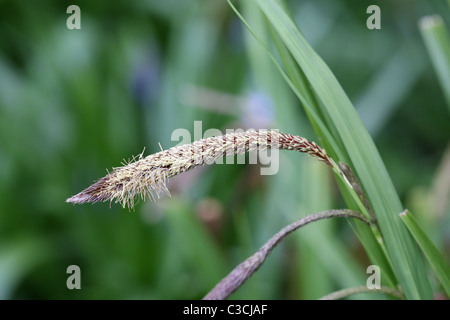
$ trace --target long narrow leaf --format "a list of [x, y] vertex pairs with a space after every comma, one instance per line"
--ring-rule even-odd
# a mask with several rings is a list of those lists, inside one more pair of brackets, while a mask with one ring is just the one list
[[433, 16], [428, 16], [421, 19], [419, 25], [421, 33], [435, 70], [437, 74], [446, 99], [449, 110], [450, 110], [450, 40], [449, 35], [442, 19], [438, 14]]
[[406, 210], [400, 214], [401, 219], [407, 227], [428, 260], [435, 273], [437, 277], [441, 283], [448, 297], [450, 297], [450, 268], [448, 264], [433, 243], [425, 233], [413, 215], [407, 210]]
[[360, 120], [349, 99], [328, 67], [309, 45], [303, 37], [294, 23], [276, 0], [257, 0], [257, 3], [303, 71], [320, 100], [320, 105], [332, 121], [340, 137], [335, 137], [343, 142], [351, 161], [351, 165], [361, 181], [376, 214], [390, 259], [393, 265], [395, 273], [408, 299], [428, 299], [432, 297], [430, 284], [425, 271], [425, 267], [413, 240], [401, 222], [396, 213], [401, 211], [402, 206], [381, 158], [370, 136]]
[[[280, 55], [283, 62], [286, 67], [286, 72], [275, 58], [259, 36], [229, 0], [229, 4], [246, 26], [250, 32], [261, 45], [272, 60], [280, 73], [303, 104], [307, 115], [322, 144], [334, 158], [344, 159], [348, 159], [348, 155], [340, 152], [344, 150], [342, 141], [337, 142], [333, 137], [337, 135], [334, 126], [334, 134], [332, 135], [328, 130], [329, 122], [327, 125], [321, 120], [322, 112], [319, 107], [317, 98], [312, 91], [304, 74], [284, 44], [274, 35], [275, 31], [269, 24], [268, 26]], [[355, 220], [355, 230], [369, 257], [372, 262], [380, 267], [383, 272], [383, 281], [391, 286], [396, 286], [398, 283], [394, 274], [389, 260], [380, 244], [381, 238], [377, 240], [373, 233], [364, 225]], [[357, 210], [365, 210], [354, 201], [357, 196], [353, 189], [346, 188], [346, 183], [337, 167], [335, 172], [338, 178], [338, 182], [341, 187], [344, 197], [350, 208]], [[250, 4], [246, 3], [247, 7]]]

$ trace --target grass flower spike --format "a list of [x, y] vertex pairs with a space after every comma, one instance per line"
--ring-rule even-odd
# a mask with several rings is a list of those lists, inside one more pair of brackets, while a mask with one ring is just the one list
[[140, 156], [137, 160], [122, 167], [116, 168], [110, 173], [79, 193], [66, 200], [66, 202], [77, 203], [108, 201], [113, 201], [121, 203], [123, 207], [133, 208], [136, 200], [140, 198], [145, 200], [148, 196], [153, 200], [163, 192], [169, 193], [165, 183], [168, 179], [198, 166], [213, 163], [216, 159], [226, 156], [231, 156], [259, 150], [276, 149], [294, 150], [308, 154], [332, 167], [335, 165], [333, 160], [329, 158], [325, 151], [315, 144], [302, 137], [292, 135], [273, 130], [269, 131], [263, 130], [249, 130], [245, 132], [234, 133], [203, 139], [193, 143], [174, 147], [145, 157]]

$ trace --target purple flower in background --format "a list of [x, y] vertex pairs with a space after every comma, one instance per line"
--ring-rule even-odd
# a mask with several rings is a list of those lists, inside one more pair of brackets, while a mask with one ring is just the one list
[[253, 91], [248, 94], [245, 104], [242, 107], [240, 117], [242, 123], [245, 128], [263, 129], [266, 128], [271, 127], [274, 121], [274, 113], [275, 115], [272, 99], [268, 95], [263, 92], [257, 91]]
[[140, 105], [144, 105], [147, 103], [155, 100], [158, 94], [160, 85], [160, 60], [158, 54], [151, 54], [148, 58], [141, 62], [137, 64], [134, 71], [131, 76], [131, 92], [133, 97]]

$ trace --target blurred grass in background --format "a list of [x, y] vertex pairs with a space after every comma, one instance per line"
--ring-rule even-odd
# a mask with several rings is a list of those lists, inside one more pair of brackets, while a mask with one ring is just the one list
[[[81, 9], [81, 30], [67, 30], [66, 25], [68, 2], [44, 1], [33, 5], [24, 1], [4, 1], [0, 3], [0, 223], [0, 298], [87, 299], [199, 299], [235, 266], [250, 255], [283, 226], [307, 214], [344, 205], [329, 172], [301, 154], [280, 151], [280, 168], [275, 176], [260, 176], [259, 165], [217, 165], [195, 170], [180, 176], [171, 182], [172, 197], [153, 203], [139, 203], [133, 213], [115, 204], [104, 204], [73, 206], [64, 202], [66, 198], [80, 191], [128, 158], [145, 150], [146, 155], [175, 144], [170, 137], [176, 128], [185, 128], [193, 134], [193, 120], [202, 120], [203, 129], [252, 128], [274, 128], [316, 140], [301, 107], [267, 56], [225, 2], [205, 0], [175, 1], [153, 1], [77, 2]], [[449, 206], [435, 206], [435, 183], [450, 137], [449, 115], [444, 98], [416, 23], [425, 15], [440, 13], [445, 23], [450, 26], [447, 1], [377, 1], [382, 13], [382, 29], [370, 31], [366, 27], [368, 1], [287, 1], [304, 36], [331, 68], [354, 104], [374, 139], [404, 205], [417, 215], [424, 228], [443, 252], [450, 253]], [[232, 298], [270, 299], [317, 298], [338, 289], [365, 284], [368, 258], [346, 221], [323, 221], [296, 232], [272, 254], [266, 263]], [[82, 290], [66, 289], [67, 267], [73, 264], [80, 266]], [[262, 18], [243, 2], [236, 2], [256, 29]], [[359, 297], [380, 298], [375, 293]]]

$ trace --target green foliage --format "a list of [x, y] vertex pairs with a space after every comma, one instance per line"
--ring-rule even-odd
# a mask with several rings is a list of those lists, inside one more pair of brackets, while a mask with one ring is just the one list
[[450, 296], [450, 269], [449, 265], [429, 238], [420, 226], [416, 219], [414, 217], [409, 211], [406, 211], [402, 213], [401, 212], [400, 216], [402, 220], [408, 228], [414, 238], [417, 242], [424, 254], [427, 258], [437, 276], [443, 287], [447, 295]]
[[[334, 76], [322, 60], [316, 54], [306, 42], [281, 6], [275, 1], [260, 1], [258, 4], [304, 73], [313, 92], [319, 101], [317, 106], [321, 108], [322, 114], [328, 114], [321, 119], [328, 124], [327, 128], [321, 128], [323, 132], [327, 129], [332, 132], [336, 132], [335, 138], [343, 143], [345, 149], [340, 152], [344, 152], [349, 156], [338, 160], [351, 164], [360, 180], [374, 209], [384, 237], [384, 242], [387, 248], [390, 260], [407, 297], [412, 299], [431, 298], [431, 291], [427, 283], [425, 270], [422, 266], [417, 250], [413, 245], [412, 239], [408, 237], [407, 232], [394, 213], [402, 211], [401, 205], [391, 181], [372, 140], [363, 126], [353, 106]], [[339, 145], [331, 145], [333, 150], [339, 149]]]
[[[329, 221], [306, 227], [277, 248], [258, 272], [231, 297], [238, 299], [316, 298], [331, 291], [364, 284], [366, 267], [376, 261], [384, 270], [383, 284], [391, 286], [399, 281], [410, 297], [429, 296], [419, 280], [428, 272], [411, 248], [411, 238], [397, 216], [406, 206], [416, 213], [429, 211], [416, 209], [430, 190], [448, 140], [448, 115], [444, 99], [417, 28], [419, 17], [448, 9], [446, 1], [379, 1], [382, 12], [382, 30], [369, 31], [365, 26], [365, 10], [370, 3], [329, 0], [287, 1], [291, 14], [281, 25], [295, 19], [305, 36], [297, 43], [281, 37], [279, 27], [251, 1], [235, 1], [257, 36], [266, 44], [304, 99], [301, 104], [270, 59], [225, 1], [193, 0], [185, 1], [122, 1], [106, 2], [78, 1], [82, 14], [81, 30], [66, 29], [66, 2], [50, 1], [33, 7], [23, 1], [3, 1], [0, 13], [0, 228], [0, 299], [119, 299], [142, 298], [147, 299], [202, 298], [220, 278], [255, 251], [280, 228], [318, 210], [347, 207], [342, 198], [357, 208], [344, 184], [338, 179], [342, 197], [328, 171], [315, 168], [304, 155], [280, 151], [280, 168], [275, 176], [260, 176], [259, 165], [215, 165], [176, 177], [171, 189], [172, 196], [155, 203], [139, 203], [131, 213], [114, 203], [74, 206], [64, 201], [133, 155], [152, 153], [178, 144], [170, 138], [174, 129], [185, 128], [193, 134], [193, 120], [203, 120], [203, 129], [254, 126], [258, 124], [307, 137], [329, 150], [332, 156], [353, 166], [379, 218], [388, 256], [369, 228], [340, 221]], [[421, 214], [419, 220], [442, 253], [448, 252], [449, 208], [439, 215]], [[309, 46], [328, 64], [365, 123], [373, 119], [368, 137], [338, 85], [320, 82], [313, 69], [323, 65]], [[81, 290], [68, 290], [65, 285], [68, 265], [79, 264], [82, 274]], [[401, 266], [411, 272], [411, 280], [402, 277]], [[299, 56], [305, 61], [297, 61], [292, 51], [300, 45]], [[382, 107], [367, 107], [367, 100]], [[336, 105], [347, 106], [345, 110], [335, 111]], [[376, 293], [360, 297], [381, 298]], [[448, 26], [449, 16], [441, 15]], [[396, 258], [391, 254], [404, 249]], [[433, 283], [434, 294], [440, 289]], [[314, 56], [313, 64], [304, 66]]]
[[443, 90], [449, 109], [450, 107], [450, 38], [448, 32], [442, 19], [439, 15], [423, 17], [420, 22], [419, 26], [432, 62], [440, 81], [440, 84]]

